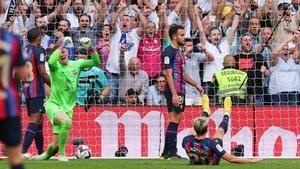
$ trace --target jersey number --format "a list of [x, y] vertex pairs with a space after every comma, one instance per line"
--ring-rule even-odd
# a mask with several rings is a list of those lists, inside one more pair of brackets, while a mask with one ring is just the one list
[[[1, 56], [0, 57], [0, 76], [1, 74], [0, 82], [1, 88], [6, 89], [8, 88], [9, 84], [9, 71], [10, 63], [10, 59], [7, 55], [3, 55]], [[0, 99], [5, 98], [6, 98], [6, 92], [2, 90], [0, 90]]]

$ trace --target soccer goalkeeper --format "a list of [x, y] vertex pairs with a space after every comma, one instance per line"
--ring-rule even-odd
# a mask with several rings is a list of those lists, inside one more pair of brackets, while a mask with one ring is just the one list
[[[98, 53], [94, 50], [89, 50], [91, 55], [91, 59], [87, 60], [83, 60], [71, 61], [68, 60], [68, 50], [62, 47], [56, 49], [50, 57], [48, 62], [50, 70], [51, 84], [51, 93], [50, 98], [46, 101], [45, 105], [46, 113], [53, 126], [53, 142], [48, 145], [47, 151], [40, 155], [33, 158], [33, 159], [38, 160], [47, 160], [58, 152], [59, 153], [58, 160], [61, 161], [68, 161], [65, 155], [65, 150], [72, 122], [73, 109], [75, 105], [76, 97], [76, 93], [78, 85], [79, 76], [81, 71], [86, 68], [90, 68], [99, 64], [100, 62]], [[82, 45], [88, 49], [90, 49], [91, 45], [91, 40], [87, 38], [80, 41]], [[72, 40], [66, 40], [65, 45], [69, 42]]]
[[234, 163], [242, 164], [251, 163], [255, 163], [263, 159], [251, 159], [239, 158], [228, 153], [223, 149], [223, 143], [222, 139], [228, 128], [228, 125], [231, 112], [231, 107], [232, 105], [230, 97], [226, 97], [224, 101], [224, 114], [223, 119], [214, 135], [213, 139], [205, 137], [209, 128], [208, 125], [208, 118], [211, 113], [209, 106], [209, 100], [207, 95], [203, 95], [202, 101], [203, 111], [202, 117], [199, 117], [194, 120], [193, 125], [196, 135], [190, 135], [186, 136], [183, 140], [182, 145], [186, 152], [190, 160], [190, 164], [207, 165], [211, 164], [212, 165], [218, 165], [221, 158], [229, 162]]

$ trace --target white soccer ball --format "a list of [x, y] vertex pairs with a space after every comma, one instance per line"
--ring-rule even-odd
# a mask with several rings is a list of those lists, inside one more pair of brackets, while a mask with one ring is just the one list
[[91, 156], [91, 152], [90, 148], [86, 145], [79, 145], [76, 149], [75, 154], [77, 159], [89, 159]]

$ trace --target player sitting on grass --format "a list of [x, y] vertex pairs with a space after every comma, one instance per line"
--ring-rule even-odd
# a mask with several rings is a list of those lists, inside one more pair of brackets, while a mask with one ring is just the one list
[[234, 163], [244, 164], [249, 163], [255, 163], [263, 159], [251, 159], [239, 158], [228, 153], [223, 149], [223, 143], [222, 139], [228, 128], [229, 118], [230, 118], [232, 102], [230, 97], [226, 97], [224, 101], [224, 115], [223, 119], [214, 135], [213, 139], [206, 137], [209, 128], [208, 123], [208, 118], [211, 113], [209, 105], [209, 99], [207, 95], [203, 95], [202, 101], [203, 105], [203, 112], [202, 117], [199, 117], [194, 120], [193, 125], [194, 130], [196, 133], [196, 135], [189, 135], [184, 138], [182, 145], [186, 152], [190, 160], [190, 164], [204, 165], [208, 165], [210, 164], [215, 165], [219, 164], [221, 158], [222, 158], [229, 162]]
[[[48, 62], [50, 70], [51, 84], [51, 95], [49, 99], [45, 103], [46, 114], [53, 126], [53, 142], [48, 145], [47, 151], [40, 155], [33, 158], [33, 159], [38, 160], [47, 160], [58, 152], [59, 153], [58, 160], [61, 161], [68, 161], [65, 155], [65, 150], [72, 122], [73, 109], [75, 105], [76, 97], [76, 92], [78, 87], [78, 83], [79, 77], [81, 71], [86, 68], [90, 68], [98, 65], [100, 61], [98, 53], [94, 50], [89, 50], [90, 56], [91, 54], [91, 59], [85, 60], [80, 59], [76, 61], [68, 61], [68, 50], [62, 47], [56, 49], [50, 57]], [[91, 39], [86, 38], [80, 41], [82, 45], [88, 49], [90, 49], [91, 45]], [[66, 40], [67, 43], [72, 40]]]

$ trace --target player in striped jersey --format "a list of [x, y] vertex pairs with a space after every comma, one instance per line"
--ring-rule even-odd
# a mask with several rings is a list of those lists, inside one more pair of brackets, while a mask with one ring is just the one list
[[223, 137], [227, 131], [230, 117], [231, 111], [232, 102], [230, 97], [226, 97], [224, 100], [224, 114], [223, 119], [215, 133], [213, 138], [206, 137], [209, 128], [208, 123], [208, 118], [211, 114], [209, 103], [209, 99], [207, 95], [203, 95], [202, 100], [203, 113], [201, 117], [196, 118], [193, 123], [193, 128], [196, 134], [189, 135], [183, 138], [182, 146], [185, 150], [190, 160], [190, 164], [199, 165], [218, 165], [222, 157], [226, 161], [233, 163], [244, 164], [251, 163], [255, 163], [263, 159], [256, 158], [258, 159], [253, 159], [239, 158], [228, 153], [223, 149]]
[[27, 63], [30, 70], [31, 76], [26, 80], [30, 83], [25, 83], [25, 92], [28, 115], [30, 117], [30, 121], [26, 130], [24, 139], [23, 144], [22, 153], [24, 158], [30, 158], [31, 154], [27, 153], [27, 151], [35, 138], [36, 147], [38, 150], [38, 154], [43, 154], [43, 114], [45, 113], [44, 102], [45, 98], [46, 100], [46, 95], [44, 83], [50, 86], [50, 78], [45, 69], [45, 57], [44, 50], [41, 46], [41, 44], [44, 34], [41, 29], [37, 28], [32, 28], [34, 29], [29, 30], [27, 34], [28, 42], [30, 43], [26, 48], [27, 57], [29, 61]]
[[185, 71], [185, 61], [183, 53], [181, 49], [184, 44], [185, 36], [184, 38], [185, 32], [184, 27], [180, 25], [171, 25], [169, 32], [169, 36], [171, 39], [171, 45], [166, 48], [163, 53], [162, 58], [163, 63], [166, 74], [166, 78], [168, 84], [166, 88], [165, 94], [167, 102], [168, 112], [168, 118], [169, 124], [166, 133], [164, 149], [162, 155], [163, 158], [182, 158], [177, 155], [177, 147], [176, 149], [177, 141], [177, 132], [178, 128], [181, 118], [182, 112], [184, 112], [185, 104], [185, 84], [186, 82], [190, 84], [199, 90], [202, 95], [204, 91], [201, 85], [193, 80]]
[[[22, 44], [17, 36], [0, 29], [0, 109], [0, 141], [4, 143], [7, 150], [8, 158], [9, 158], [8, 162], [12, 169], [24, 169], [21, 157], [21, 125], [19, 113], [20, 113], [19, 101], [17, 89], [15, 81], [17, 81], [21, 79], [25, 79], [28, 74], [28, 72], [25, 66], [26, 61], [23, 55]], [[0, 2], [0, 14], [2, 13], [1, 8], [3, 10], [1, 0]], [[12, 73], [15, 72], [15, 74]]]

